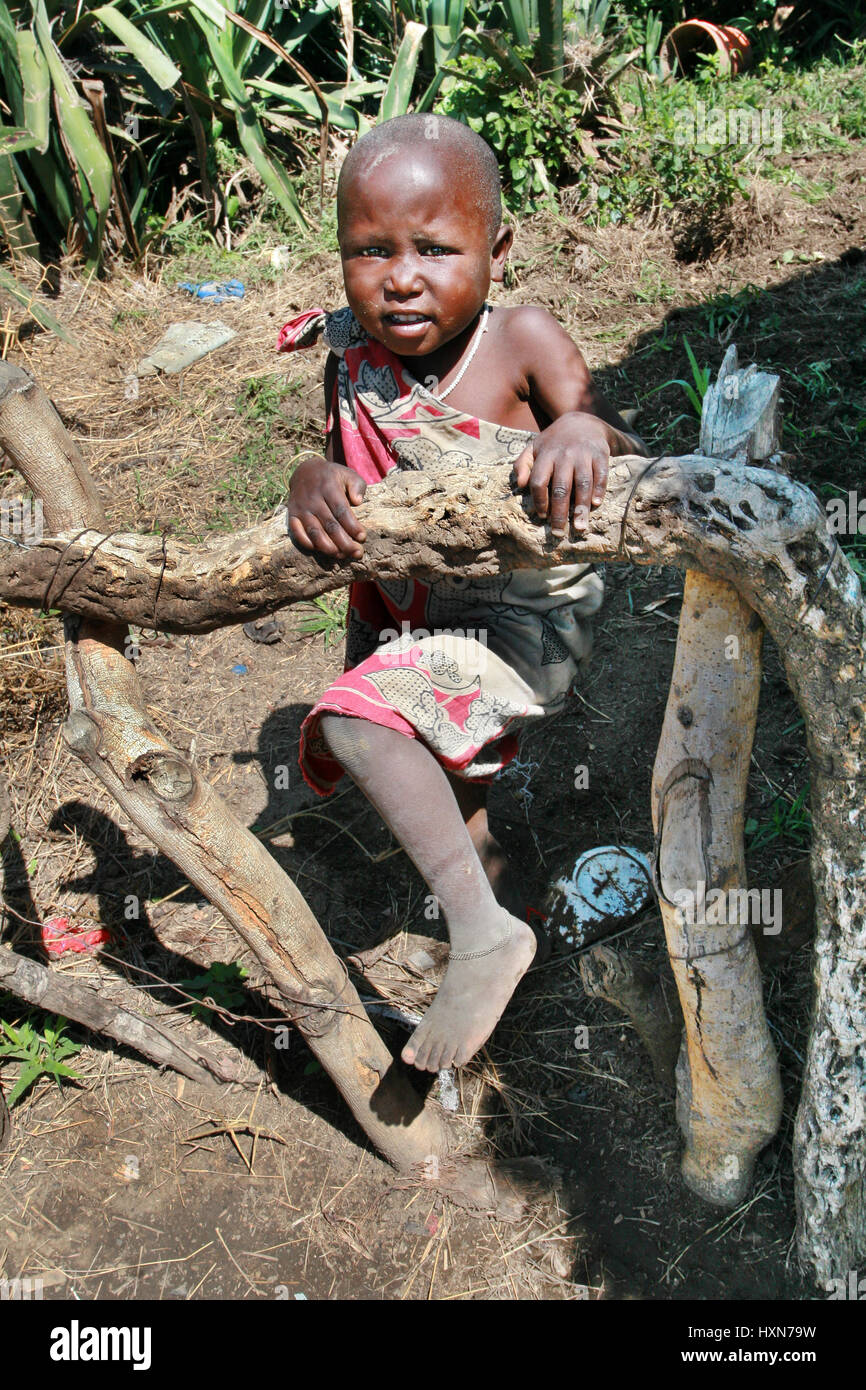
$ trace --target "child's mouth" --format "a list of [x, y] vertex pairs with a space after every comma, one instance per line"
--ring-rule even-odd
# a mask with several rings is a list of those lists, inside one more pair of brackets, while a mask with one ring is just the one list
[[401, 337], [410, 338], [422, 336], [431, 320], [428, 316], [416, 313], [407, 312], [405, 313], [394, 313], [383, 316], [385, 323], [390, 331]]

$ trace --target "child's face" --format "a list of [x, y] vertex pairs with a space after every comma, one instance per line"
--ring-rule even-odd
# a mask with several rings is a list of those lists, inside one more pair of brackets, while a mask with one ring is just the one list
[[468, 327], [484, 304], [491, 280], [502, 281], [504, 262], [513, 236], [509, 228], [500, 228], [492, 247], [488, 226], [476, 203], [476, 190], [468, 179], [459, 177], [431, 140], [432, 149], [411, 145], [384, 158], [375, 168], [356, 172], [341, 199], [339, 238], [347, 300], [358, 321], [369, 334], [400, 356], [421, 357], [434, 352]]

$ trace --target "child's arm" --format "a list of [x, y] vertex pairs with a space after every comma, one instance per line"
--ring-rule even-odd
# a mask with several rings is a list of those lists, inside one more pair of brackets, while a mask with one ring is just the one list
[[599, 506], [605, 494], [610, 457], [626, 454], [648, 455], [648, 449], [596, 387], [583, 356], [564, 329], [546, 310], [527, 308], [514, 316], [513, 339], [531, 399], [553, 423], [539, 433], [515, 464], [518, 486], [529, 485], [538, 517], [543, 521], [549, 514], [552, 535], [565, 535], [570, 515], [577, 530], [587, 529], [590, 506]]
[[[367, 484], [355, 471], [345, 466], [338, 423], [327, 436], [324, 458], [313, 456], [299, 463], [291, 478], [288, 508], [290, 533], [299, 546], [328, 555], [360, 559], [366, 532], [351, 510], [363, 500]], [[332, 410], [338, 358], [329, 353], [324, 380], [326, 415]]]

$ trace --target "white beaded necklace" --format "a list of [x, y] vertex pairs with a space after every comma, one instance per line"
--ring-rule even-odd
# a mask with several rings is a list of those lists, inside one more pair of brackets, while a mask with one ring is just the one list
[[483, 335], [487, 329], [490, 309], [490, 305], [485, 302], [479, 324], [465, 359], [457, 375], [451, 384], [443, 390], [435, 393], [425, 386], [421, 388], [429, 395], [440, 401], [445, 399], [461, 381], [476, 354]]

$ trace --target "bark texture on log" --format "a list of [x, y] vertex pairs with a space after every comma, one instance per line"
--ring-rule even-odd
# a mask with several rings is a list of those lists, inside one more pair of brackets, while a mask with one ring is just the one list
[[[723, 577], [756, 602], [787, 608], [790, 594], [799, 595], [794, 612], [801, 608], [809, 576], [815, 586], [833, 550], [824, 511], [809, 489], [771, 470], [689, 455], [651, 460], [625, 457], [613, 460], [605, 500], [591, 516], [586, 538], [564, 538], [557, 546], [531, 516], [527, 500], [514, 492], [510, 463], [473, 471], [445, 469], [432, 473], [394, 471], [372, 489], [356, 512], [369, 532], [363, 558], [340, 566], [298, 550], [286, 533], [285, 511], [253, 528], [193, 548], [170, 537], [106, 534], [104, 528], [83, 532], [78, 521], [58, 526], [36, 546], [3, 546], [0, 555], [0, 598], [23, 607], [54, 607], [98, 621], [130, 622], [168, 632], [201, 632], [251, 619], [362, 579], [430, 578], [453, 570], [473, 579], [501, 571], [594, 561], [670, 564]], [[0, 443], [9, 451], [10, 435], [0, 406]], [[851, 574], [843, 556], [833, 562]]]

